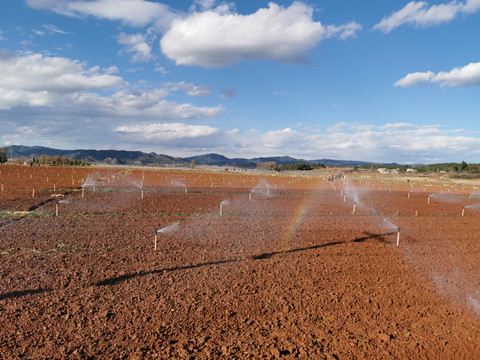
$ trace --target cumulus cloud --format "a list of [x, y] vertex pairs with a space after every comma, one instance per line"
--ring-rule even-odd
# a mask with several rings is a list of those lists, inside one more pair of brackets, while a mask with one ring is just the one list
[[[88, 67], [85, 63], [61, 57], [47, 57], [40, 54], [29, 54], [21, 55], [5, 50], [0, 50], [0, 119], [0, 139], [28, 144], [34, 139], [37, 144], [47, 144], [51, 142], [61, 147], [64, 140], [70, 148], [74, 143], [83, 146], [104, 146], [106, 139], [116, 142], [114, 128], [132, 123], [141, 119], [145, 125], [153, 123], [212, 119], [218, 117], [223, 111], [222, 106], [202, 107], [187, 103], [182, 103], [169, 99], [177, 89], [165, 87], [142, 90], [125, 82], [122, 77], [111, 75], [119, 70], [113, 65], [102, 70], [99, 66]], [[184, 83], [186, 91], [199, 95], [206, 88]]]
[[218, 117], [223, 110], [221, 106], [211, 107], [199, 107], [192, 104], [185, 103], [181, 104], [174, 101], [164, 99], [170, 93], [169, 89], [162, 88], [145, 91], [133, 90], [129, 91], [125, 90], [121, 90], [109, 96], [103, 96], [93, 93], [79, 93], [71, 97], [72, 104], [68, 104], [68, 111], [79, 113], [83, 112], [85, 108], [89, 109], [90, 116], [118, 119], [133, 119], [140, 118], [151, 121], [199, 120]]
[[95, 0], [91, 1], [79, 0], [27, 0], [27, 4], [32, 7], [38, 9], [48, 9], [60, 14], [70, 16], [92, 16], [105, 19], [120, 21], [131, 26], [140, 27], [146, 26], [150, 24], [155, 26], [159, 29], [164, 30], [168, 28], [172, 20], [180, 15], [169, 8], [167, 5], [157, 2], [142, 0]]
[[454, 0], [448, 3], [428, 6], [428, 3], [421, 1], [416, 2], [416, 1], [409, 2], [405, 7], [400, 10], [395, 12], [390, 15], [383, 18], [380, 23], [376, 24], [373, 29], [379, 30], [385, 33], [388, 33], [401, 25], [408, 24], [418, 27], [427, 27], [451, 21], [456, 18], [459, 14], [468, 14], [476, 12], [480, 9], [480, 0], [468, 0], [465, 2], [459, 2]]
[[145, 125], [146, 124], [128, 125], [120, 126], [115, 129], [116, 132], [125, 137], [134, 138], [135, 142], [148, 143], [155, 143], [161, 145], [180, 145], [185, 147], [207, 145], [217, 140], [223, 133], [220, 129], [204, 125], [189, 125], [182, 123], [157, 123]]
[[199, 97], [206, 96], [210, 95], [212, 90], [210, 86], [204, 85], [197, 86], [192, 83], [182, 82], [170, 82], [165, 84], [165, 86], [173, 91], [184, 91], [187, 95], [195, 97]]
[[9, 109], [17, 105], [38, 106], [49, 106], [55, 103], [57, 96], [74, 92], [107, 89], [124, 85], [124, 80], [120, 77], [101, 73], [97, 67], [87, 69], [85, 65], [77, 61], [59, 57], [45, 57], [40, 54], [31, 54], [24, 56], [18, 56], [13, 52], [3, 51], [0, 55], [0, 76], [2, 80], [0, 84], [0, 109]]
[[480, 62], [476, 63], [471, 63], [461, 68], [455, 68], [447, 72], [440, 72], [436, 74], [430, 71], [424, 72], [417, 72], [408, 74], [403, 78], [395, 82], [394, 86], [407, 87], [413, 86], [419, 84], [425, 84], [431, 82], [438, 83], [442, 86], [459, 86], [480, 85]]
[[118, 35], [117, 40], [119, 44], [124, 45], [124, 51], [128, 53], [132, 54], [131, 59], [132, 62], [146, 62], [154, 59], [155, 57], [152, 53], [152, 47], [151, 45], [156, 37], [152, 32], [149, 32], [145, 35], [140, 33], [128, 35], [122, 32]]
[[282, 154], [311, 159], [331, 158], [336, 159], [363, 160], [382, 162], [388, 162], [395, 161], [403, 163], [411, 163], [441, 161], [460, 161], [468, 152], [472, 160], [480, 154], [480, 138], [471, 136], [459, 136], [457, 130], [447, 131], [436, 125], [421, 126], [405, 123], [397, 123], [381, 125], [346, 123], [340, 123], [329, 128], [327, 132], [318, 132], [314, 133], [288, 128], [270, 131], [260, 136], [256, 144], [264, 144], [257, 148], [265, 154], [274, 155]]
[[435, 75], [433, 72], [429, 71], [425, 72], [417, 72], [408, 74], [403, 78], [397, 81], [393, 86], [407, 87], [415, 85], [421, 83], [426, 83], [430, 81]]
[[243, 15], [224, 9], [220, 11], [218, 7], [213, 10], [192, 14], [188, 17], [174, 20], [169, 30], [163, 37], [160, 42], [163, 53], [169, 58], [175, 61], [177, 65], [193, 65], [205, 67], [222, 67], [231, 65], [240, 60], [271, 60], [286, 63], [292, 63], [305, 62], [308, 58], [308, 51], [313, 48], [322, 40], [328, 37], [337, 36], [344, 38], [354, 35], [360, 28], [359, 24], [351, 23], [343, 26], [327, 28], [320, 23], [313, 20], [313, 8], [301, 2], [295, 2], [286, 8], [270, 2], [268, 8], [263, 8], [250, 15]]

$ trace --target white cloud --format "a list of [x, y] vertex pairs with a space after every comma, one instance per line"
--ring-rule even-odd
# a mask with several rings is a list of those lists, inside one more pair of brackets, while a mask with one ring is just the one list
[[117, 40], [119, 44], [124, 45], [124, 51], [132, 54], [131, 61], [134, 62], [147, 62], [154, 59], [155, 57], [152, 53], [152, 47], [151, 45], [156, 37], [152, 32], [149, 32], [145, 35], [140, 33], [128, 35], [122, 32], [118, 35]]
[[18, 56], [4, 51], [0, 56], [0, 76], [2, 80], [0, 84], [0, 109], [9, 109], [17, 105], [38, 106], [50, 106], [56, 101], [58, 95], [68, 94], [74, 92], [107, 89], [124, 85], [124, 80], [119, 77], [100, 73], [97, 68], [86, 69], [85, 64], [60, 57], [45, 57], [40, 54], [31, 54], [24, 56]]
[[287, 155], [309, 159], [319, 159], [324, 158], [389, 162], [395, 161], [403, 163], [410, 163], [427, 162], [434, 157], [441, 161], [461, 161], [468, 153], [472, 161], [480, 155], [480, 138], [471, 136], [459, 136], [455, 130], [449, 131], [443, 129], [437, 125], [420, 126], [406, 123], [398, 123], [381, 125], [339, 123], [329, 128], [326, 132], [312, 132], [288, 128], [270, 131], [256, 138], [256, 133], [244, 140], [243, 143], [252, 145], [262, 156]]
[[295, 2], [288, 7], [282, 7], [274, 3], [269, 3], [269, 8], [263, 8], [250, 15], [236, 14], [224, 8], [221, 13], [218, 8], [200, 13], [193, 13], [188, 18], [174, 20], [171, 27], [163, 37], [160, 42], [163, 53], [169, 58], [175, 61], [177, 65], [195, 65], [205, 67], [222, 67], [231, 65], [240, 60], [270, 60], [287, 63], [304, 62], [308, 59], [308, 51], [313, 48], [324, 38], [336, 35], [345, 38], [353, 35], [361, 27], [353, 23], [338, 27], [333, 27], [328, 30], [319, 22], [312, 21], [313, 9], [302, 2]]
[[157, 66], [154, 70], [161, 73], [162, 75], [166, 75], [167, 74], [171, 72], [165, 69], [167, 68], [161, 66]]
[[[85, 63], [58, 57], [45, 57], [39, 54], [27, 54], [21, 56], [6, 50], [0, 50], [0, 119], [0, 139], [14, 140], [18, 143], [29, 144], [34, 140], [37, 145], [51, 143], [70, 147], [74, 144], [81, 146], [101, 146], [107, 139], [116, 143], [114, 127], [124, 126], [142, 118], [143, 124], [177, 121], [204, 120], [218, 117], [223, 110], [222, 106], [202, 107], [187, 103], [180, 103], [166, 99], [174, 90], [168, 87], [143, 90], [139, 89], [129, 90], [132, 86], [125, 82], [122, 77], [109, 75], [118, 71], [115, 66], [109, 67], [102, 71], [99, 66], [87, 67]], [[199, 93], [206, 89], [188, 84], [187, 90]]]
[[105, 19], [121, 21], [126, 24], [137, 27], [142, 27], [150, 24], [154, 25], [157, 29], [164, 30], [168, 28], [172, 20], [180, 15], [172, 10], [166, 5], [158, 2], [139, 0], [95, 0], [91, 1], [79, 0], [27, 0], [27, 4], [32, 7], [38, 9], [49, 9], [57, 13], [69, 16], [92, 16]]
[[429, 71], [427, 72], [417, 72], [408, 74], [403, 78], [395, 82], [394, 86], [407, 87], [415, 85], [421, 83], [426, 83], [430, 81], [435, 75], [433, 72]]
[[47, 25], [43, 25], [43, 27], [53, 33], [64, 34], [69, 34], [69, 33], [60, 29], [56, 26], [51, 24], [45, 24]]
[[480, 85], [480, 62], [476, 63], [471, 63], [461, 68], [455, 68], [447, 72], [439, 72], [437, 75], [430, 71], [424, 72], [419, 72], [407, 74], [405, 77], [397, 81], [393, 86], [407, 87], [416, 85], [422, 83], [434, 82], [439, 83], [443, 86], [459, 86]]
[[0, 40], [8, 40], [3, 36], [3, 32], [1, 29], [0, 31]]
[[165, 84], [165, 86], [173, 91], [183, 91], [190, 96], [199, 97], [206, 96], [210, 95], [212, 90], [210, 86], [204, 85], [197, 86], [191, 83], [183, 82], [170, 82]]
[[442, 86], [445, 85], [451, 86], [468, 85], [480, 85], [480, 62], [476, 63], [471, 63], [461, 68], [455, 68], [448, 72], [440, 72], [431, 80], [435, 82], [440, 82]]
[[182, 146], [192, 145], [192, 141], [197, 147], [201, 143], [209, 144], [214, 139], [216, 140], [218, 136], [222, 135], [222, 131], [217, 128], [203, 125], [187, 125], [183, 123], [156, 123], [146, 125], [142, 124], [121, 126], [116, 128], [115, 132], [120, 133], [121, 135], [135, 138], [135, 142], [142, 142], [164, 144], [182, 144]]
[[468, 14], [476, 12], [480, 9], [480, 0], [468, 0], [465, 2], [459, 2], [455, 0], [445, 4], [436, 4], [428, 7], [428, 3], [421, 1], [414, 1], [410, 2], [402, 9], [384, 17], [381, 22], [375, 25], [372, 29], [377, 29], [385, 33], [388, 33], [401, 25], [408, 24], [418, 27], [427, 27], [451, 21], [460, 14]]
[[343, 40], [347, 39], [347, 38], [356, 36], [356, 33], [362, 29], [362, 26], [354, 22], [350, 22], [350, 23], [343, 25], [339, 26], [331, 25], [326, 26], [326, 37], [329, 38], [336, 36]]

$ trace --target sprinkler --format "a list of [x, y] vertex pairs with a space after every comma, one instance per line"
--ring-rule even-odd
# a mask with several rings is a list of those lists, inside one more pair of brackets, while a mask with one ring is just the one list
[[410, 198], [410, 192], [408, 192], [408, 198]]
[[83, 187], [82, 189], [82, 198], [84, 198], [84, 193], [85, 189]]
[[397, 241], [396, 245], [399, 246], [400, 232], [400, 227], [397, 227]]
[[187, 193], [187, 186], [185, 186], [185, 193]]
[[56, 216], [58, 216], [58, 211], [59, 207], [58, 206], [58, 202], [56, 205], [56, 212], [55, 210]]
[[174, 232], [179, 226], [179, 224], [180, 223], [176, 222], [171, 225], [165, 227], [161, 229], [155, 231], [154, 244], [154, 250], [157, 250], [157, 247], [158, 233], [167, 234]]
[[32, 198], [36, 197], [35, 196], [35, 189], [33, 189], [32, 192]]
[[347, 196], [345, 192], [343, 199], [343, 202], [346, 202], [346, 196]]
[[356, 202], [354, 202], [353, 207], [352, 215], [353, 214], [357, 213], [356, 212]]
[[249, 194], [249, 200], [253, 199], [252, 198], [252, 190]]
[[463, 205], [462, 210], [462, 215], [461, 216], [463, 217], [465, 212], [465, 208]]
[[144, 198], [144, 191], [145, 190], [141, 189], [141, 197], [142, 201]]
[[430, 196], [428, 196], [428, 198], [427, 203], [430, 204]]
[[223, 200], [220, 204], [220, 210], [219, 215], [222, 216], [223, 214], [223, 205], [227, 205], [231, 202], [227, 199], [225, 200]]

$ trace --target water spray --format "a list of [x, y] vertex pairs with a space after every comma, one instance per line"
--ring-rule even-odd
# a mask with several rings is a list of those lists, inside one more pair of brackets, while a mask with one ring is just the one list
[[220, 210], [219, 215], [222, 216], [223, 214], [223, 205], [228, 205], [230, 203], [228, 199], [227, 200], [223, 200], [220, 204]]
[[179, 223], [177, 222], [176, 222], [171, 225], [165, 227], [161, 229], [155, 231], [154, 246], [154, 250], [157, 250], [157, 246], [158, 234], [160, 233], [164, 234], [168, 234], [173, 232], [179, 227]]

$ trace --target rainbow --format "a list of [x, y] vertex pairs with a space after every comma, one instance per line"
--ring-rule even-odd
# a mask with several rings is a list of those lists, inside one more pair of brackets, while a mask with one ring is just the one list
[[315, 198], [311, 196], [307, 196], [297, 208], [294, 213], [291, 221], [288, 225], [286, 229], [284, 241], [287, 246], [292, 239], [303, 220], [305, 216], [306, 212], [311, 205], [312, 201]]

